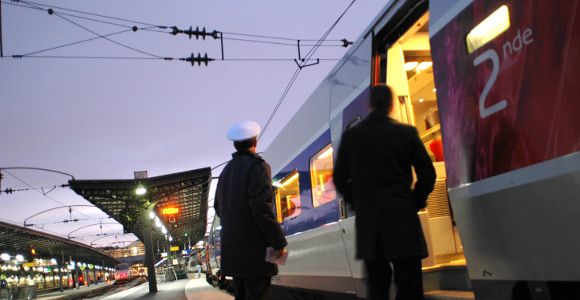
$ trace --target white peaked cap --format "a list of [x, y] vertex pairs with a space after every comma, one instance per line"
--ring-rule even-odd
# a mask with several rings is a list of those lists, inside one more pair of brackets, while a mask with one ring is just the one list
[[250, 139], [258, 136], [261, 130], [259, 124], [255, 122], [251, 121], [243, 121], [232, 126], [229, 130], [227, 134], [227, 138], [232, 141], [242, 141]]

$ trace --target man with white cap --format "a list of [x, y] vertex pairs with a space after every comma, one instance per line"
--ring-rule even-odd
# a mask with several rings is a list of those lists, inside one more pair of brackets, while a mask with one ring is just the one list
[[214, 206], [222, 227], [221, 234], [221, 271], [224, 275], [233, 277], [236, 290], [236, 300], [243, 300], [270, 299], [270, 278], [277, 274], [278, 270], [276, 265], [266, 261], [266, 249], [271, 246], [274, 250], [274, 257], [280, 257], [283, 253], [287, 243], [283, 232], [275, 216], [273, 207], [275, 198], [271, 181], [270, 167], [261, 157], [256, 154], [257, 138], [261, 130], [257, 123], [250, 121], [246, 121], [237, 124], [228, 131], [227, 137], [233, 142], [237, 152], [232, 154], [232, 159], [226, 166], [220, 175], [216, 191]]

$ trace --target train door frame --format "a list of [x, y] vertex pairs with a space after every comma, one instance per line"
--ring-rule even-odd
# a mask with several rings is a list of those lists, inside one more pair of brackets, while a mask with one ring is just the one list
[[[432, 267], [454, 263], [466, 264], [461, 263], [464, 259], [462, 243], [454, 220], [448, 194], [444, 198], [440, 197], [448, 192], [445, 182], [445, 174], [444, 163], [439, 162], [439, 157], [433, 161], [439, 177], [438, 182], [443, 181], [443, 188], [440, 182], [432, 200], [435, 208], [439, 208], [446, 197], [449, 214], [439, 216], [439, 210], [435, 209], [432, 219], [428, 214], [423, 213], [419, 214], [423, 225], [423, 229], [430, 253], [430, 257], [423, 261], [424, 267]], [[404, 38], [409, 35], [409, 31], [417, 24], [424, 23], [420, 26], [426, 26], [425, 15], [429, 13], [429, 4], [427, 0], [403, 2], [393, 16], [385, 22], [378, 22], [373, 31], [371, 66], [371, 86], [375, 86], [388, 83], [389, 74], [388, 70], [389, 62], [389, 50]], [[400, 111], [398, 116], [402, 122], [417, 126], [415, 120], [415, 114], [412, 109], [413, 105], [407, 96], [399, 97], [401, 104], [394, 104]], [[449, 217], [451, 222], [446, 222]]]

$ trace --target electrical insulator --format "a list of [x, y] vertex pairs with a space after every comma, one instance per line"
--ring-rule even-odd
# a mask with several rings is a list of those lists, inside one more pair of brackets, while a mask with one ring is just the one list
[[194, 35], [196, 37], [196, 41], [201, 36], [204, 41], [207, 36], [210, 36], [217, 40], [219, 31], [217, 31], [207, 32], [206, 28], [204, 26], [200, 32], [200, 30], [198, 26], [194, 31], [191, 25], [188, 30], [182, 30], [175, 26], [171, 27], [170, 27], [172, 30], [171, 34], [175, 35], [180, 34], [186, 34], [189, 38], [190, 40]]
[[210, 58], [208, 57], [207, 53], [202, 57], [200, 53], [199, 52], [197, 56], [195, 56], [193, 52], [188, 58], [182, 58], [179, 60], [190, 62], [193, 67], [196, 62], [198, 63], [198, 66], [201, 66], [201, 63], [203, 63], [207, 66], [210, 61], [214, 61], [216, 59]]
[[342, 39], [341, 42], [343, 43], [342, 46], [342, 47], [346, 47], [345, 48], [353, 44], [353, 42], [349, 41], [346, 39]]

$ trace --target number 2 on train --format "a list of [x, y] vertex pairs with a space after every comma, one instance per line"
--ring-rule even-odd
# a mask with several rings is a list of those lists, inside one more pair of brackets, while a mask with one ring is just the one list
[[473, 63], [476, 67], [485, 61], [489, 59], [492, 63], [492, 71], [490, 76], [479, 98], [479, 112], [481, 118], [485, 118], [506, 108], [507, 106], [507, 101], [504, 99], [490, 106], [486, 106], [485, 102], [487, 97], [497, 78], [499, 73], [500, 65], [499, 58], [497, 52], [493, 49], [489, 49], [484, 52], [475, 58]]

